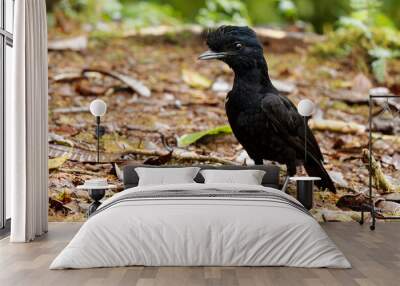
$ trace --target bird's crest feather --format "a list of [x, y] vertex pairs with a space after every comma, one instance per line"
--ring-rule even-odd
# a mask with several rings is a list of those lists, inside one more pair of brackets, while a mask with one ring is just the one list
[[258, 45], [259, 44], [257, 39], [256, 34], [252, 29], [246, 26], [236, 26], [224, 25], [214, 29], [210, 29], [207, 34], [207, 44], [211, 50], [216, 51], [221, 51], [227, 43], [231, 43], [239, 40], [243, 40], [249, 42], [253, 42]]

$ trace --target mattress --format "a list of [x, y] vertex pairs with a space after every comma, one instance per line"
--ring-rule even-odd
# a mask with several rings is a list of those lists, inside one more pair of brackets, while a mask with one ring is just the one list
[[276, 189], [261, 186], [232, 184], [193, 184], [134, 187], [121, 192], [106, 200], [81, 228], [72, 240], [50, 265], [50, 269], [110, 267], [141, 265], [148, 266], [275, 266], [351, 268], [350, 263], [327, 235], [318, 223], [299, 202], [292, 197]]

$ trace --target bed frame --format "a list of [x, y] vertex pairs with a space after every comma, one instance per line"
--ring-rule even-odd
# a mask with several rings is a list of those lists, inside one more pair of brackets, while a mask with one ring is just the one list
[[[194, 165], [204, 170], [204, 169], [235, 170], [262, 170], [266, 172], [263, 178], [262, 183], [263, 186], [280, 189], [280, 176], [279, 178], [280, 171], [280, 167], [270, 164], [266, 165], [245, 166], [227, 165], [218, 166], [214, 165]], [[124, 167], [123, 172], [123, 177], [124, 189], [135, 187], [138, 185], [139, 178], [134, 168], [140, 167], [153, 168], [180, 168], [186, 166], [178, 165], [164, 165], [160, 166], [146, 165], [142, 165], [139, 164], [135, 165], [128, 165]], [[195, 177], [195, 181], [199, 183], [204, 183], [204, 179], [200, 173]]]

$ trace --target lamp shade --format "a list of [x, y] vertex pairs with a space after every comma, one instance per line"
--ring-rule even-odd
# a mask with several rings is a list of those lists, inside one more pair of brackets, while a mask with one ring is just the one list
[[297, 107], [299, 114], [306, 117], [310, 116], [314, 113], [315, 109], [315, 105], [314, 104], [311, 100], [307, 99], [304, 99], [299, 102]]
[[104, 101], [100, 99], [95, 99], [97, 100], [93, 100], [90, 105], [90, 111], [94, 116], [99, 117], [97, 116], [102, 116], [106, 113], [107, 107], [106, 103]]

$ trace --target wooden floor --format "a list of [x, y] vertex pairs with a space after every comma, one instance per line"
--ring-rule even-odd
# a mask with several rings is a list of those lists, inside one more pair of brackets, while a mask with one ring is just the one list
[[348, 270], [332, 269], [310, 269], [279, 267], [133, 267], [78, 270], [48, 270], [48, 266], [54, 258], [74, 235], [80, 227], [81, 223], [50, 223], [49, 234], [30, 244], [10, 244], [7, 238], [0, 241], [0, 286], [66, 285], [70, 286], [103, 285], [138, 285], [142, 286], [159, 285], [175, 286], [184, 285], [225, 285], [229, 286], [242, 285], [248, 286], [276, 285], [347, 285], [380, 285], [385, 286], [400, 285], [400, 223], [378, 223], [376, 232], [371, 232], [367, 225], [361, 226], [355, 223], [325, 223], [323, 227], [344, 253], [352, 264], [353, 268]]

